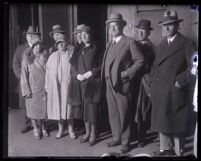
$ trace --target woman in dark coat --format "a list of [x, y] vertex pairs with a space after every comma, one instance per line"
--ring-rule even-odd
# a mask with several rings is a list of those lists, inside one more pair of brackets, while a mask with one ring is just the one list
[[82, 143], [89, 141], [89, 146], [95, 145], [96, 139], [95, 132], [96, 134], [97, 116], [98, 104], [100, 101], [100, 70], [99, 55], [98, 51], [97, 46], [93, 41], [92, 36], [92, 31], [90, 27], [87, 26], [82, 29], [81, 36], [83, 42], [83, 46], [80, 48], [79, 52], [74, 54], [71, 60], [71, 64], [72, 64], [71, 68], [72, 78], [69, 85], [69, 89], [68, 94], [69, 104], [73, 105], [74, 106], [82, 105], [83, 113], [83, 119], [85, 123], [86, 134], [84, 136], [80, 141]]
[[[43, 48], [41, 40], [37, 38], [33, 40], [33, 42], [32, 47], [25, 50], [24, 56], [22, 61], [21, 78], [21, 82], [22, 96], [26, 98], [25, 102], [26, 104], [26, 113], [27, 117], [31, 119], [34, 130], [33, 128], [34, 137], [39, 140], [41, 137], [41, 129], [42, 131], [43, 136], [47, 137], [48, 135], [47, 131], [46, 131], [44, 123], [44, 118], [45, 120], [47, 116], [46, 103], [46, 94], [44, 86], [45, 86], [45, 67], [48, 55], [45, 49]], [[39, 125], [36, 125], [38, 121]]]

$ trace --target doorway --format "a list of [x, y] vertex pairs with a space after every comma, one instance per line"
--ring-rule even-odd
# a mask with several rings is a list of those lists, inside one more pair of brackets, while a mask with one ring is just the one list
[[104, 51], [106, 43], [106, 29], [105, 22], [107, 18], [107, 5], [101, 4], [100, 5], [94, 4], [77, 4], [77, 24], [85, 24], [89, 26], [93, 29], [94, 33], [95, 40], [96, 40], [101, 50], [102, 49]]

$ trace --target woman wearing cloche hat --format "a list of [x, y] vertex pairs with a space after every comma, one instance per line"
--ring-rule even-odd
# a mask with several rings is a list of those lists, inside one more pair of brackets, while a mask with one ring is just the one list
[[73, 130], [73, 110], [72, 106], [68, 103], [67, 95], [69, 84], [70, 76], [70, 72], [71, 66], [69, 61], [74, 51], [73, 47], [68, 44], [65, 39], [58, 39], [55, 44], [57, 51], [53, 52], [50, 56], [47, 62], [46, 69], [46, 74], [45, 89], [47, 93], [47, 113], [48, 119], [55, 120], [59, 123], [58, 124], [59, 129], [55, 139], [60, 139], [63, 135], [63, 130], [64, 132], [63, 126], [64, 120], [68, 120], [68, 131], [71, 139], [75, 139], [76, 138], [75, 134]]
[[25, 97], [26, 107], [26, 113], [27, 117], [31, 119], [32, 123], [34, 130], [33, 128], [34, 137], [37, 139], [41, 139], [42, 135], [45, 137], [49, 136], [47, 131], [46, 131], [44, 119], [46, 119], [47, 112], [46, 107], [46, 95], [44, 86], [45, 84], [45, 67], [47, 59], [47, 51], [43, 48], [42, 43], [42, 41], [38, 38], [36, 38], [32, 40], [32, 47], [25, 50], [25, 51], [22, 63], [21, 78], [21, 82], [22, 96]]

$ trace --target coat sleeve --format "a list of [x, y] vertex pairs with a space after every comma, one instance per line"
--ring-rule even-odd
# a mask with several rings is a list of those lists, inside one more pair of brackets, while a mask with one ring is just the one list
[[180, 86], [185, 86], [187, 85], [195, 79], [195, 77], [192, 73], [191, 75], [191, 69], [193, 64], [192, 64], [191, 60], [195, 51], [196, 51], [196, 45], [192, 42], [194, 41], [186, 40], [185, 44], [184, 42], [185, 51], [184, 49], [187, 65], [187, 69], [183, 72], [179, 73], [176, 77], [176, 81], [178, 82]]
[[21, 62], [20, 51], [20, 47], [18, 47], [15, 51], [13, 61], [13, 68], [15, 76], [19, 79], [20, 79], [21, 71]]
[[126, 72], [129, 78], [130, 79], [134, 78], [143, 67], [144, 65], [144, 57], [143, 55], [137, 46], [134, 40], [133, 39], [130, 43], [130, 50], [132, 57], [133, 61], [133, 65], [128, 68], [125, 72]]
[[45, 67], [46, 72], [45, 73], [45, 87], [46, 93], [48, 91], [49, 81], [49, 58], [48, 60]]
[[32, 93], [31, 90], [29, 82], [29, 72], [27, 63], [23, 60], [22, 61], [21, 76], [21, 82], [20, 80], [21, 84], [21, 88], [22, 94], [23, 97]]

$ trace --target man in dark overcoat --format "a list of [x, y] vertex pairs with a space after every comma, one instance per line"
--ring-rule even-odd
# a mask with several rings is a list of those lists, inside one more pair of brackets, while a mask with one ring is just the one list
[[146, 131], [150, 128], [151, 116], [151, 110], [150, 89], [150, 73], [153, 63], [155, 56], [154, 50], [154, 46], [150, 40], [149, 39], [150, 34], [153, 29], [151, 26], [151, 22], [149, 20], [143, 19], [142, 19], [136, 27], [137, 27], [137, 39], [136, 43], [140, 50], [143, 54], [145, 58], [145, 63], [143, 72], [140, 73], [140, 77], [139, 81], [140, 81], [139, 87], [139, 91], [137, 90], [136, 89], [137, 97], [137, 103], [135, 109], [135, 122], [137, 123], [138, 135], [138, 147], [144, 147], [146, 143], [145, 139], [146, 135]]
[[[20, 85], [21, 69], [21, 64], [23, 56], [25, 49], [26, 49], [32, 46], [32, 39], [40, 36], [40, 33], [35, 30], [33, 26], [29, 26], [29, 27], [26, 33], [25, 31], [23, 34], [26, 38], [27, 42], [18, 46], [16, 50], [15, 51], [13, 61], [13, 68], [15, 75], [19, 81], [18, 85], [19, 87], [19, 107], [25, 109], [25, 100], [22, 96]], [[25, 119], [25, 124], [22, 130], [21, 129], [21, 133], [25, 133], [31, 130], [32, 129], [30, 119], [27, 118], [25, 114], [24, 113]]]
[[172, 10], [168, 10], [164, 12], [163, 21], [159, 22], [162, 27], [162, 31], [164, 38], [158, 47], [156, 51], [156, 56], [155, 60], [152, 74], [151, 95], [152, 106], [151, 119], [151, 129], [154, 131], [159, 132], [160, 144], [160, 150], [153, 153], [153, 156], [169, 156], [176, 155], [180, 156], [183, 154], [185, 141], [185, 133], [188, 129], [187, 125], [190, 107], [191, 102], [189, 100], [190, 98], [188, 93], [189, 91], [189, 86], [191, 83], [194, 76], [190, 72], [191, 62], [191, 58], [194, 52], [194, 45], [192, 41], [184, 36], [178, 32], [179, 27], [179, 23], [183, 21], [183, 19], [178, 19], [177, 12]]
[[[131, 84], [132, 80], [136, 78], [144, 64], [144, 58], [142, 54], [135, 43], [135, 40], [129, 38], [123, 34], [123, 29], [126, 24], [126, 21], [122, 19], [122, 15], [118, 13], [113, 13], [110, 17], [106, 22], [109, 28], [109, 33], [112, 37], [112, 41], [110, 41], [107, 45], [103, 60], [102, 67], [101, 78], [103, 86], [106, 85], [106, 95], [108, 106], [109, 120], [111, 128], [113, 139], [108, 145], [109, 147], [113, 147], [121, 144], [121, 153], [127, 153], [130, 149], [129, 143], [130, 141], [130, 134], [131, 112]], [[101, 88], [104, 89], [104, 87]]]

